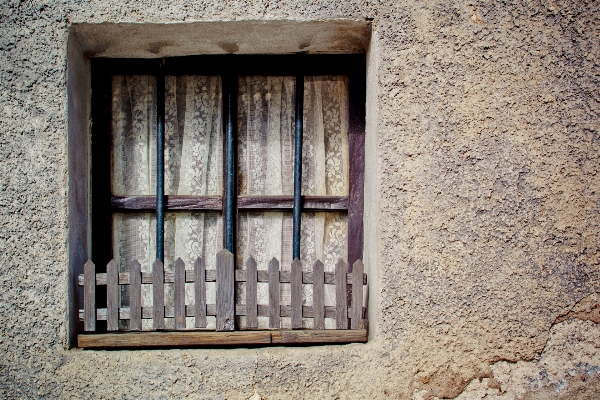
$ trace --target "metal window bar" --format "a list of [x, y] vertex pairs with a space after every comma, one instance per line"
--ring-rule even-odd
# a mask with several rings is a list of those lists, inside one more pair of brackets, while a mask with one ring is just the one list
[[156, 170], [156, 258], [164, 263], [164, 171], [164, 129], [165, 107], [165, 76], [162, 68], [163, 62], [159, 62], [159, 72], [157, 76], [157, 117]]
[[[237, 198], [236, 181], [236, 158], [237, 76], [233, 74], [225, 74], [222, 79], [223, 97], [223, 110], [225, 137], [224, 193], [223, 200], [224, 234], [223, 247], [233, 253], [235, 245], [235, 223]], [[156, 258], [164, 262], [164, 211], [165, 207], [164, 180], [164, 127], [165, 105], [165, 76], [161, 66], [165, 63], [161, 61], [159, 65], [159, 72], [157, 76], [157, 139], [156, 148], [157, 154], [156, 187]], [[293, 204], [293, 259], [300, 259], [301, 210], [302, 206], [301, 190], [302, 184], [302, 150], [303, 126], [304, 76], [299, 74], [296, 76], [295, 89], [294, 183]]]
[[303, 128], [303, 110], [304, 88], [304, 75], [297, 75], [295, 85], [295, 130], [294, 147], [295, 151], [294, 156], [294, 189], [293, 212], [293, 259], [300, 259], [300, 243], [301, 221], [301, 197], [302, 175], [302, 150]]

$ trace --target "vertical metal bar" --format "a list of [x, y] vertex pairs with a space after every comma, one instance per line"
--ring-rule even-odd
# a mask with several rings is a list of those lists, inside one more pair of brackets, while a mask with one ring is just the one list
[[224, 248], [233, 253], [235, 245], [234, 235], [235, 231], [236, 201], [236, 166], [237, 162], [236, 155], [236, 136], [237, 96], [237, 77], [231, 74], [223, 75], [223, 97], [224, 101], [223, 108], [225, 136], [225, 157], [224, 190]]
[[294, 193], [293, 216], [293, 259], [300, 259], [300, 242], [301, 220], [301, 197], [302, 175], [302, 150], [303, 128], [303, 111], [304, 89], [304, 75], [296, 75], [295, 100], [296, 104], [295, 111], [295, 130], [294, 153]]
[[157, 78], [157, 119], [156, 172], [156, 258], [164, 263], [164, 127], [165, 105], [165, 78], [161, 66]]

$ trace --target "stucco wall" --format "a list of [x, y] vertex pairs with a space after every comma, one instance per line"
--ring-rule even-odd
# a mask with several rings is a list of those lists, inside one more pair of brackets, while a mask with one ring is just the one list
[[[600, 388], [600, 330], [598, 326], [600, 195], [599, 155], [600, 3], [592, 1], [469, 2], [465, 1], [392, 1], [248, 2], [69, 2], [3, 1], [0, 10], [0, 395], [4, 397], [150, 397], [247, 398], [255, 394], [267, 398], [428, 398], [435, 397], [488, 398], [591, 398]], [[67, 350], [67, 322], [68, 204], [66, 48], [72, 23], [169, 22], [212, 20], [304, 20], [372, 17], [373, 37], [369, 57], [369, 87], [367, 151], [368, 169], [366, 204], [370, 218], [366, 223], [366, 260], [371, 270], [368, 343], [339, 346], [213, 350], [107, 351]]]

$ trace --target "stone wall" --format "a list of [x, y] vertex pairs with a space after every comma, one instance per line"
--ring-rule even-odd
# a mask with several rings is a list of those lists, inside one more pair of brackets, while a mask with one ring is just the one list
[[[76, 1], [3, 1], [0, 10], [0, 258], [0, 395], [4, 397], [100, 397], [297, 398], [492, 398], [592, 398], [600, 388], [600, 330], [598, 326], [600, 195], [599, 155], [600, 5], [598, 1], [359, 1], [279, 2], [259, 1], [162, 2], [134, 1], [74, 2]], [[369, 307], [370, 343], [338, 346], [204, 350], [86, 351], [68, 348], [68, 262], [77, 249], [69, 249], [69, 229], [76, 229], [68, 216], [77, 206], [69, 203], [68, 122], [67, 48], [74, 24], [135, 22], [156, 23], [237, 20], [320, 20], [325, 19], [371, 20], [372, 34], [369, 49], [365, 254], [370, 276]]]

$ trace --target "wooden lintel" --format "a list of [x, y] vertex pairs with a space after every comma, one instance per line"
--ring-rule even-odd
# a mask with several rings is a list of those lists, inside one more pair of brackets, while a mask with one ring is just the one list
[[131, 348], [142, 347], [146, 348], [159, 347], [202, 347], [272, 345], [289, 344], [314, 344], [367, 342], [367, 330], [324, 330], [320, 331], [308, 330], [245, 331], [224, 332], [206, 331], [180, 332], [152, 332], [89, 334], [78, 334], [78, 347], [83, 348], [102, 348], [106, 349], [115, 348]]

